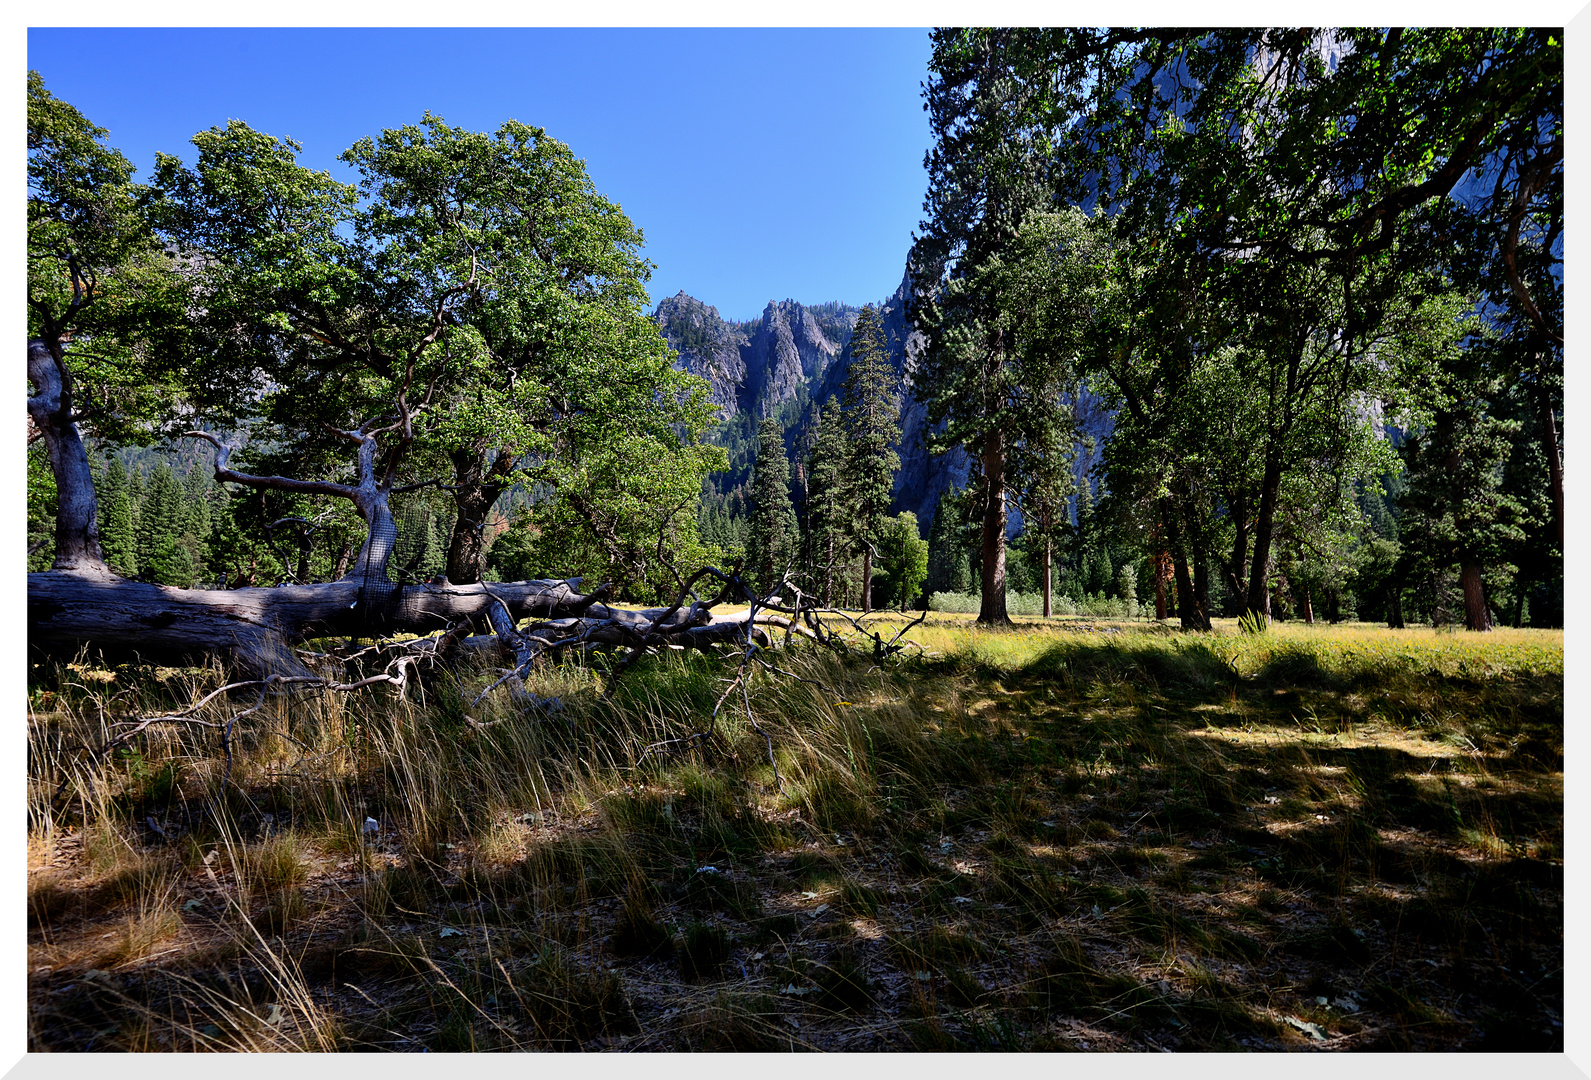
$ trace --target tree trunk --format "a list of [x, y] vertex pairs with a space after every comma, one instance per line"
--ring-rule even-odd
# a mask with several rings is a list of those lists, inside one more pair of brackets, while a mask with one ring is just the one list
[[[67, 661], [84, 647], [116, 660], [136, 656], [150, 662], [181, 663], [219, 655], [249, 672], [264, 673], [298, 667], [290, 647], [309, 638], [355, 634], [366, 629], [357, 602], [362, 582], [354, 577], [324, 584], [226, 590], [186, 590], [144, 583], [53, 571], [28, 576], [28, 637], [30, 649]], [[603, 597], [602, 591], [582, 597], [578, 592], [579, 579], [491, 585], [435, 588], [425, 584], [402, 589], [389, 623], [391, 630], [428, 634], [457, 619], [484, 614], [494, 595], [503, 599], [515, 620], [539, 614], [552, 618], [577, 616]]]
[[824, 608], [833, 607], [834, 598], [833, 594], [834, 576], [834, 536], [833, 529], [829, 528], [826, 532], [826, 546], [823, 584], [821, 601]]
[[1199, 630], [1209, 630], [1213, 627], [1210, 620], [1209, 581], [1209, 561], [1202, 553], [1196, 552], [1193, 572], [1194, 604], [1199, 620]]
[[454, 467], [453, 496], [457, 510], [446, 563], [446, 575], [451, 583], [468, 584], [479, 582], [483, 571], [486, 543], [485, 525], [491, 508], [510, 485], [507, 481], [515, 463], [515, 457], [500, 453], [488, 467], [485, 448], [477, 446], [450, 452]]
[[349, 540], [344, 546], [336, 562], [332, 575], [334, 579], [340, 579], [345, 576], [349, 562], [353, 552], [353, 541]]
[[[366, 521], [367, 536], [347, 577], [387, 581], [387, 569], [396, 540], [396, 526], [389, 506], [390, 484], [378, 482], [375, 477], [376, 440], [368, 436], [361, 441], [358, 456], [358, 482], [349, 495]], [[221, 462], [217, 460], [217, 479], [223, 479]]]
[[872, 547], [868, 545], [863, 547], [862, 582], [861, 610], [864, 615], [870, 613], [871, 607]]
[[1311, 625], [1315, 622], [1311, 594], [1306, 582], [1298, 591], [1298, 600], [1302, 619], [1307, 625]]
[[1530, 582], [1522, 577], [1518, 577], [1515, 581], [1515, 597], [1511, 625], [1515, 628], [1521, 628], [1523, 624], [1524, 605]]
[[1205, 611], [1201, 609], [1199, 597], [1189, 573], [1187, 546], [1184, 542], [1184, 532], [1178, 513], [1168, 499], [1160, 505], [1161, 520], [1166, 523], [1167, 540], [1176, 584], [1177, 613], [1183, 630], [1206, 630], [1210, 627]]
[[1227, 615], [1240, 618], [1246, 611], [1246, 572], [1249, 525], [1246, 510], [1246, 497], [1239, 495], [1233, 502], [1229, 515], [1234, 527], [1234, 543], [1230, 562], [1225, 569], [1229, 594]]
[[1200, 628], [1195, 608], [1192, 584], [1185, 560], [1173, 553], [1173, 567], [1176, 596], [1176, 608], [1181, 628], [1187, 630]]
[[1044, 539], [1043, 599], [1043, 617], [1047, 619], [1053, 617], [1052, 600], [1052, 537], [1047, 530]]
[[451, 583], [472, 584], [480, 581], [486, 552], [485, 523], [486, 516], [502, 492], [496, 485], [484, 485], [468, 495], [463, 491], [455, 493], [458, 512], [453, 529], [446, 561], [446, 576]]
[[1564, 508], [1562, 458], [1557, 432], [1555, 413], [1544, 382], [1538, 374], [1537, 381], [1542, 430], [1543, 451], [1547, 459], [1554, 515], [1555, 532], [1560, 556], [1564, 551]]
[[1402, 606], [1402, 590], [1401, 581], [1393, 584], [1390, 590], [1389, 612], [1388, 623], [1389, 628], [1400, 629], [1405, 628], [1406, 624]]
[[1494, 626], [1488, 607], [1484, 586], [1481, 567], [1477, 564], [1466, 562], [1461, 567], [1460, 582], [1464, 598], [1466, 629], [1474, 631], [1491, 631]]
[[1166, 583], [1170, 560], [1164, 549], [1157, 546], [1155, 557], [1155, 598], [1156, 620], [1162, 622], [1166, 620], [1168, 612], [1167, 608]]
[[27, 400], [28, 415], [44, 439], [56, 485], [58, 506], [56, 520], [54, 570], [112, 578], [99, 542], [95, 488], [86, 451], [73, 416], [72, 382], [61, 360], [59, 344], [53, 347], [37, 337], [28, 341], [27, 375], [35, 391]]
[[1270, 593], [1268, 583], [1269, 558], [1282, 469], [1279, 456], [1272, 452], [1267, 457], [1262, 483], [1260, 506], [1255, 525], [1250, 578], [1246, 601], [1246, 610], [1263, 615], [1265, 623], [1269, 621], [1271, 613]]
[[985, 436], [982, 449], [982, 464], [985, 487], [985, 501], [982, 531], [981, 604], [977, 622], [981, 624], [1009, 624], [1006, 601], [1006, 536], [1007, 518], [1004, 476], [1005, 456], [1002, 431], [996, 429]]

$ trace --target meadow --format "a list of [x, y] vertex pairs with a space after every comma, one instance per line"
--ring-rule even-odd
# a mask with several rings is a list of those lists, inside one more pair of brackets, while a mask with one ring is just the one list
[[611, 689], [602, 658], [537, 668], [526, 701], [502, 689], [472, 705], [494, 670], [440, 676], [401, 699], [389, 692], [275, 697], [235, 723], [229, 763], [212, 728], [186, 722], [153, 726], [108, 759], [93, 755], [120, 719], [186, 707], [219, 682], [221, 672], [77, 664], [35, 673], [29, 696], [28, 1032], [30, 1050], [1561, 1050], [1563, 1046], [1563, 632], [1540, 630], [1455, 631], [1278, 624], [1266, 633], [1179, 634], [1155, 623], [1021, 618], [1013, 630], [979, 630], [966, 616], [935, 613], [909, 634], [923, 649], [901, 662], [841, 657], [807, 644], [776, 649], [709, 722], [735, 661], [672, 653], [634, 667]]

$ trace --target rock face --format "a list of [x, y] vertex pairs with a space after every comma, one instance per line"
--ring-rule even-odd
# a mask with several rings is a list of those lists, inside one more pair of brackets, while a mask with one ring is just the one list
[[719, 407], [721, 418], [726, 419], [740, 409], [740, 395], [747, 382], [746, 367], [742, 351], [749, 343], [744, 333], [724, 321], [715, 309], [681, 292], [660, 302], [653, 316], [669, 344], [679, 355], [677, 366], [706, 380], [711, 386], [711, 401]]
[[802, 385], [822, 377], [848, 340], [856, 318], [856, 308], [844, 308], [838, 323], [831, 322], [828, 330], [835, 334], [830, 337], [813, 313], [794, 300], [767, 305], [752, 337], [746, 355], [750, 400], [745, 407], [764, 418], [781, 403], [797, 396]]
[[[760, 421], [806, 391], [799, 415], [786, 431], [786, 447], [797, 458], [817, 410], [837, 403], [851, 362], [850, 337], [860, 308], [832, 303], [808, 307], [791, 300], [769, 303], [759, 320], [738, 324], [725, 322], [715, 309], [682, 292], [659, 303], [654, 317], [668, 342], [679, 354], [679, 366], [708, 380], [712, 399], [726, 422], [743, 412]], [[912, 511], [925, 535], [943, 492], [966, 485], [972, 460], [958, 447], [938, 456], [928, 453], [926, 406], [912, 395], [922, 337], [908, 323], [906, 309], [908, 282], [905, 276], [895, 293], [879, 305], [887, 352], [896, 377], [901, 410], [900, 469], [895, 478], [893, 512]], [[1085, 442], [1077, 447], [1076, 475], [1085, 477], [1096, 462], [1113, 425], [1113, 415], [1099, 398], [1085, 391], [1073, 405]], [[1021, 526], [1021, 516], [1012, 506], [1009, 525], [1013, 535]]]
[[823, 375], [847, 343], [859, 309], [833, 303], [812, 310], [792, 300], [769, 302], [760, 319], [739, 325], [724, 321], [716, 309], [682, 292], [658, 304], [654, 317], [670, 346], [679, 353], [679, 367], [705, 378], [712, 387], [711, 400], [719, 406], [722, 420], [744, 411], [763, 419]]

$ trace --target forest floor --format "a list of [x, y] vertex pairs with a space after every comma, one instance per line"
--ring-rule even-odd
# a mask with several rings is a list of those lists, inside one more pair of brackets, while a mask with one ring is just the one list
[[[229, 784], [210, 729], [167, 724], [103, 765], [79, 755], [114, 718], [192, 701], [214, 673], [73, 666], [30, 690], [29, 1049], [748, 1050], [1563, 1050], [1563, 633], [1556, 631], [1459, 632], [1281, 624], [1266, 634], [1178, 634], [1156, 624], [1024, 619], [1011, 631], [980, 631], [964, 616], [938, 616], [911, 633], [930, 654], [895, 666], [790, 648], [729, 698], [708, 740], [686, 751], [642, 754], [650, 743], [704, 729], [734, 661], [675, 654], [632, 670], [605, 703], [601, 667], [549, 666], [531, 677], [537, 708], [477, 694], [494, 673], [437, 681], [408, 703], [384, 694], [277, 700], [241, 721]], [[53, 812], [49, 800], [74, 760], [73, 779]]]

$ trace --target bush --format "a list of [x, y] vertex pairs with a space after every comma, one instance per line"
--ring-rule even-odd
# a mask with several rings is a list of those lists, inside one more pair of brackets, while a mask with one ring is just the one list
[[980, 597], [975, 594], [955, 592], [933, 592], [929, 598], [928, 607], [929, 611], [964, 614], [976, 614], [980, 608]]
[[[1079, 602], [1055, 592], [1052, 596], [1052, 614], [1057, 615], [1083, 615], [1098, 618], [1124, 619], [1137, 617], [1140, 611], [1136, 600], [1092, 595]], [[934, 592], [929, 599], [928, 610], [948, 613], [975, 614], [980, 610], [981, 598], [978, 594], [951, 592]], [[1007, 592], [1006, 602], [1008, 614], [1039, 617], [1043, 611], [1042, 593]]]

